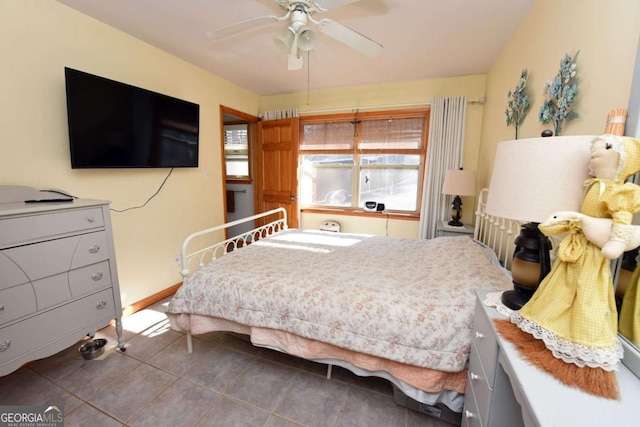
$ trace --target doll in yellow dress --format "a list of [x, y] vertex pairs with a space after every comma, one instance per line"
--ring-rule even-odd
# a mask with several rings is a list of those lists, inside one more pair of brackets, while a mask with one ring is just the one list
[[[568, 233], [558, 247], [557, 258], [550, 272], [540, 284], [533, 296], [520, 310], [513, 313], [510, 321], [495, 321], [499, 332], [517, 346], [523, 356], [532, 363], [569, 385], [578, 387], [590, 393], [609, 398], [618, 398], [615, 370], [622, 355], [622, 349], [617, 337], [617, 313], [609, 261], [620, 256], [628, 247], [632, 232], [631, 221], [634, 213], [640, 210], [640, 187], [631, 183], [624, 183], [625, 179], [640, 170], [640, 141], [634, 138], [604, 135], [591, 142], [590, 174], [595, 178], [586, 181], [585, 195], [580, 211], [573, 220], [540, 224], [539, 228], [546, 236]], [[583, 232], [583, 224], [590, 218], [611, 218], [613, 224], [606, 231], [608, 236], [590, 241]]]

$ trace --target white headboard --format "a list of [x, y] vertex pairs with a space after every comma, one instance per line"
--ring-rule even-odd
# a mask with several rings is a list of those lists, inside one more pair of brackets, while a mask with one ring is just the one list
[[521, 222], [511, 219], [497, 217], [486, 213], [486, 203], [489, 189], [485, 188], [480, 191], [476, 213], [476, 220], [474, 234], [474, 238], [493, 249], [503, 266], [510, 271], [513, 254], [515, 247], [514, 240], [520, 234]]

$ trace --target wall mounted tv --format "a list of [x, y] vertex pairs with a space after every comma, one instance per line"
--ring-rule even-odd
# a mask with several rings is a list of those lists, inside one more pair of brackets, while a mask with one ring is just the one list
[[126, 84], [65, 67], [66, 98], [70, 145], [71, 165], [73, 169], [100, 168], [154, 168], [197, 167], [199, 142], [199, 105]]

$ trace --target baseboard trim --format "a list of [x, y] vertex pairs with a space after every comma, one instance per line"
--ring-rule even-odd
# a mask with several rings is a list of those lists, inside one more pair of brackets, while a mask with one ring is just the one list
[[142, 300], [130, 305], [123, 308], [123, 312], [122, 316], [125, 317], [143, 309], [174, 294], [182, 285], [182, 281], [170, 287], [148, 297]]

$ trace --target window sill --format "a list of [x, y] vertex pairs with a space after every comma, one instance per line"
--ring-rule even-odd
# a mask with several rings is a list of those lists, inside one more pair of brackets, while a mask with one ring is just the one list
[[225, 183], [230, 184], [251, 184], [253, 180], [249, 177], [245, 178], [235, 177], [230, 176], [225, 178]]
[[382, 217], [392, 219], [407, 220], [418, 221], [420, 217], [419, 213], [415, 212], [392, 212], [388, 211], [378, 212], [367, 212], [361, 209], [352, 209], [330, 208], [317, 208], [301, 208], [302, 213], [332, 214], [337, 215], [350, 216], [367, 217], [371, 218], [378, 217]]

